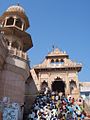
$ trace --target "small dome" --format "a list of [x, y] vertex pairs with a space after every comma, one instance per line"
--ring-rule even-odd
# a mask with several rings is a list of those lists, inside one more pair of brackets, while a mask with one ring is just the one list
[[25, 14], [25, 11], [21, 6], [17, 5], [13, 5], [11, 6], [5, 11], [10, 12], [20, 12]]

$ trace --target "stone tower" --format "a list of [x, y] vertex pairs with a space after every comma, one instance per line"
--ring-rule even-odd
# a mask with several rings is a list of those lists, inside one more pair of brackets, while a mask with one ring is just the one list
[[[69, 55], [65, 52], [60, 51], [58, 48], [56, 48], [51, 51], [53, 52], [51, 52], [47, 55], [42, 63], [35, 66], [30, 70], [32, 78], [32, 83], [30, 80], [31, 87], [28, 88], [32, 88], [33, 88], [33, 93], [32, 96], [30, 92], [30, 94], [32, 97], [32, 99], [34, 95], [38, 93], [36, 92], [39, 91], [43, 89], [44, 87], [48, 86], [50, 90], [54, 91], [61, 92], [67, 96], [68, 94], [72, 94], [75, 98], [78, 98], [79, 94], [80, 96], [79, 86], [78, 73], [81, 69], [82, 68], [82, 64], [79, 64], [69, 59]], [[32, 90], [29, 89], [28, 92]], [[36, 87], [36, 88], [34, 87], [35, 85]]]
[[[30, 34], [27, 33], [26, 30], [29, 26], [29, 22], [24, 10], [21, 6], [17, 5], [12, 5], [6, 10], [0, 18], [0, 37], [1, 41], [5, 43], [5, 45], [3, 48], [3, 49], [2, 53], [0, 53], [0, 89], [0, 98], [6, 96], [10, 97], [11, 101], [20, 102], [18, 103], [23, 104], [24, 102], [25, 84], [25, 82], [29, 76], [30, 75], [29, 70], [28, 57], [26, 52], [33, 46], [32, 41]], [[3, 56], [3, 60], [2, 58]], [[0, 47], [1, 48], [1, 45]], [[1, 49], [0, 50], [1, 51]]]

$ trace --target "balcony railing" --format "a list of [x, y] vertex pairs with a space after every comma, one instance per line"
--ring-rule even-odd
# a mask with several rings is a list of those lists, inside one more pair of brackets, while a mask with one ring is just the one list
[[27, 53], [26, 53], [21, 50], [16, 49], [18, 48], [14, 48], [10, 47], [12, 48], [8, 47], [9, 53], [10, 55], [24, 59], [24, 60], [28, 60]]

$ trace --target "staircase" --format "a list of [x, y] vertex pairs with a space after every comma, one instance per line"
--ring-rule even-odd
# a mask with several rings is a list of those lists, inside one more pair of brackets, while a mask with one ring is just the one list
[[35, 85], [37, 86], [38, 92], [39, 90], [39, 80], [36, 73], [34, 69], [31, 69], [30, 71], [33, 79], [35, 83]]

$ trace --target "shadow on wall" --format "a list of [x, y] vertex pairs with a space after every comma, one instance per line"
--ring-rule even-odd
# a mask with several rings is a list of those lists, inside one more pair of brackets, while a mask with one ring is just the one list
[[30, 109], [35, 99], [39, 92], [37, 89], [36, 85], [32, 77], [30, 75], [26, 82], [25, 87], [25, 113], [29, 114], [28, 113], [28, 112]]
[[2, 98], [6, 96], [9, 97], [10, 97], [11, 102], [18, 102], [19, 104], [23, 104], [24, 102], [24, 95], [25, 87], [25, 83], [23, 75], [20, 74], [24, 73], [25, 74], [23, 69], [20, 69], [22, 68], [16, 66], [15, 61], [15, 60], [20, 61], [19, 58], [15, 58], [12, 56], [8, 56], [6, 59], [6, 64], [5, 62], [4, 69], [3, 68], [2, 73], [0, 77], [1, 78], [0, 83], [1, 94], [0, 95]]

